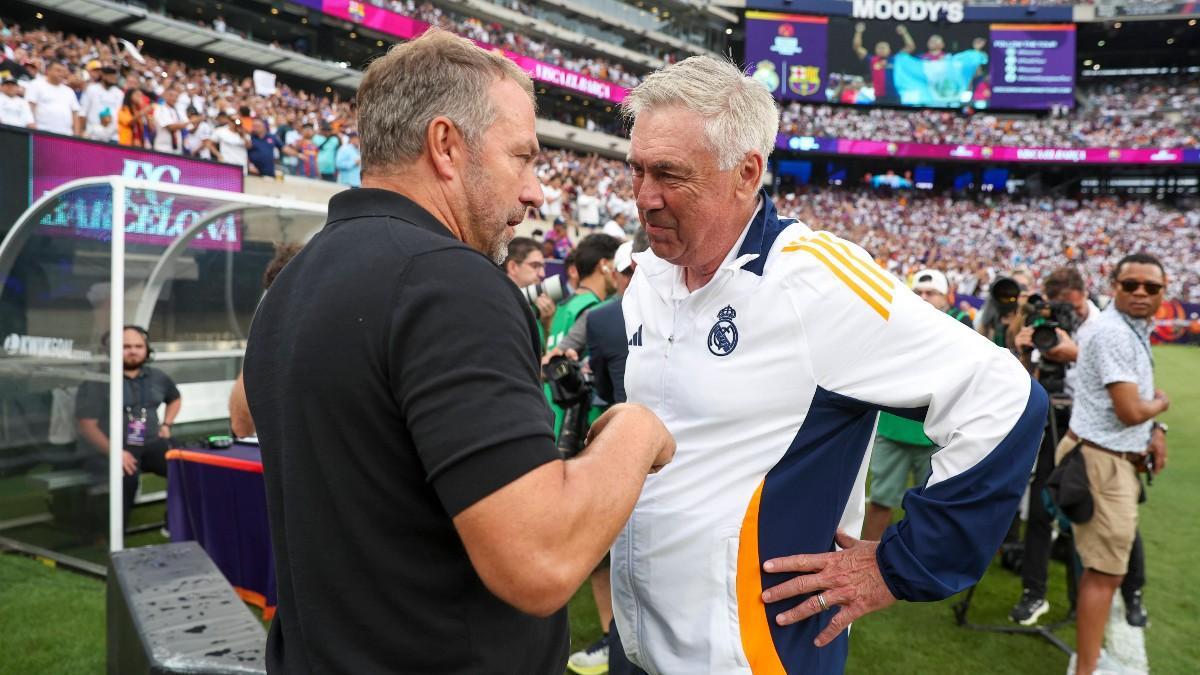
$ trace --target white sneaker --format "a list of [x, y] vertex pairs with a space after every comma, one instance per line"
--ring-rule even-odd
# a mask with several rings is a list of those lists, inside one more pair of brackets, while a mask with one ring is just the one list
[[609, 639], [606, 635], [583, 650], [574, 653], [570, 655], [567, 666], [568, 670], [579, 675], [602, 675], [609, 672]]

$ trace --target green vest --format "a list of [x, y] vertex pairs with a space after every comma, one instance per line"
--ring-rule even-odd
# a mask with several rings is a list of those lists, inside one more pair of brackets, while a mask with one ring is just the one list
[[923, 424], [919, 422], [887, 413], [881, 411], [878, 422], [877, 435], [890, 440], [911, 445], [925, 447], [933, 446], [935, 444], [924, 435]]
[[[570, 329], [578, 319], [580, 314], [602, 302], [591, 290], [582, 289], [559, 304], [551, 324], [550, 332], [546, 339], [545, 347], [547, 352], [553, 349], [563, 340]], [[549, 384], [544, 384], [544, 392], [547, 400], [554, 414], [554, 435], [557, 440], [560, 433], [564, 414], [563, 410], [553, 403]], [[599, 416], [599, 410], [593, 408], [589, 414], [589, 424]], [[579, 354], [582, 359], [586, 354]]]

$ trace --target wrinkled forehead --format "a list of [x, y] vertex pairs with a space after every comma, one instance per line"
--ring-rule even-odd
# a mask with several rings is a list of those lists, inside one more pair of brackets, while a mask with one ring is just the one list
[[707, 142], [707, 133], [703, 120], [697, 113], [678, 107], [644, 109], [637, 117], [631, 131], [630, 144], [627, 161], [635, 166], [670, 165], [676, 167], [710, 163], [715, 163], [715, 157]]

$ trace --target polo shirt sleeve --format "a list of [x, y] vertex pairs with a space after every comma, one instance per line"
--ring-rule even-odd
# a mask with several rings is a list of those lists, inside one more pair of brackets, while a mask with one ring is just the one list
[[940, 448], [931, 459], [931, 474], [926, 483], [907, 492], [902, 502], [906, 518], [886, 530], [876, 554], [883, 579], [895, 597], [906, 600], [940, 600], [977, 583], [1004, 537], [1026, 487], [1047, 417], [1048, 397], [1011, 354], [917, 297], [901, 282], [882, 270], [862, 248], [822, 233], [785, 248], [781, 255], [796, 256], [786, 280], [799, 325], [811, 349], [809, 360], [817, 385], [845, 407], [865, 416], [881, 410], [921, 422], [926, 436]]
[[388, 331], [389, 383], [430, 483], [451, 517], [539, 466], [562, 458], [554, 443], [551, 414], [541, 388], [532, 314], [524, 308], [515, 286], [485, 257], [467, 248], [453, 247], [414, 256], [400, 286]]
[[106, 419], [108, 411], [107, 383], [100, 383], [87, 381], [80, 384], [76, 397], [76, 406], [75, 415], [76, 419]]

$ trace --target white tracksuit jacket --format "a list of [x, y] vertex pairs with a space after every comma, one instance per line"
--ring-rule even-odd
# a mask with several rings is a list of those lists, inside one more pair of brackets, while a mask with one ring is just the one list
[[778, 215], [764, 192], [760, 208], [712, 281], [689, 294], [680, 269], [646, 251], [635, 256], [639, 266], [623, 303], [629, 346], [626, 380], [629, 401], [646, 405], [658, 414], [678, 442], [674, 461], [647, 481], [632, 516], [612, 548], [612, 588], [616, 622], [628, 656], [652, 674], [842, 673], [848, 646], [846, 634], [821, 650], [811, 644], [832, 613], [783, 628], [772, 617], [800, 599], [764, 606], [760, 593], [790, 576], [762, 573], [761, 562], [777, 556], [832, 551], [838, 527], [858, 536], [864, 516], [864, 487], [877, 413], [884, 410], [924, 421], [925, 433], [939, 446], [928, 482], [905, 495], [906, 519], [888, 529], [876, 554], [887, 585], [898, 599], [942, 600], [978, 581], [1004, 536], [1026, 485], [1046, 418], [1047, 396], [1010, 354], [918, 298], [856, 246]]

